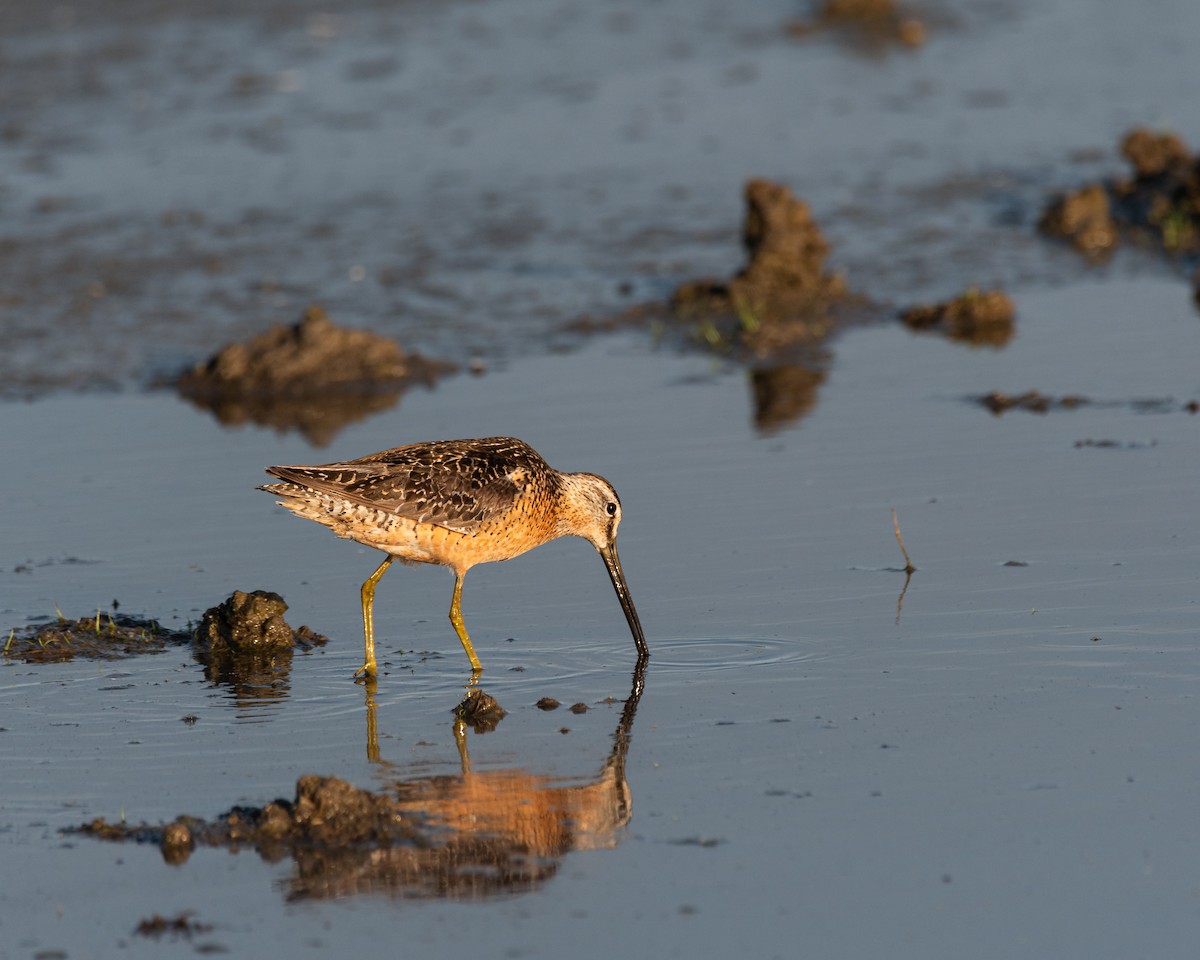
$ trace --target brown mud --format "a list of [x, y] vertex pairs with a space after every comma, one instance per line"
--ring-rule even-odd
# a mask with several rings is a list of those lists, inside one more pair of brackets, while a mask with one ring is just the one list
[[500, 722], [506, 715], [504, 708], [490, 695], [479, 689], [473, 689], [455, 709], [454, 713], [457, 719], [476, 733], [481, 734], [494, 731]]
[[210, 654], [220, 653], [249, 654], [290, 649], [298, 643], [312, 644], [316, 636], [306, 626], [294, 631], [282, 617], [289, 606], [277, 593], [257, 590], [251, 593], [236, 591], [222, 603], [205, 611], [196, 634], [196, 643], [200, 649]]
[[1123, 137], [1119, 150], [1133, 168], [1133, 176], [1089, 184], [1054, 199], [1046, 208], [1037, 226], [1046, 235], [1063, 238], [1089, 259], [1101, 261], [1110, 257], [1123, 239], [1136, 245], [1156, 247], [1170, 254], [1195, 255], [1200, 252], [1200, 157], [1192, 154], [1184, 141], [1174, 133], [1135, 128]]
[[193, 936], [211, 932], [212, 926], [192, 919], [192, 914], [185, 911], [173, 917], [165, 917], [157, 913], [140, 921], [134, 931], [137, 935], [157, 940], [165, 935], [178, 938], [189, 939]]
[[744, 187], [746, 214], [743, 227], [743, 240], [749, 262], [727, 282], [709, 278], [687, 282], [676, 289], [669, 303], [675, 318], [691, 326], [698, 340], [719, 351], [741, 351], [762, 357], [792, 345], [817, 343], [829, 337], [842, 323], [835, 309], [852, 301], [843, 276], [825, 270], [830, 247], [806, 204], [787, 187], [762, 179], [751, 179]]
[[204, 666], [207, 680], [232, 686], [251, 700], [282, 695], [295, 650], [306, 651], [325, 644], [328, 639], [305, 626], [293, 630], [282, 617], [288, 606], [279, 595], [265, 591], [238, 592], [205, 612], [198, 627], [181, 630], [165, 629], [158, 620], [98, 611], [95, 616], [72, 620], [61, 617], [55, 621], [12, 630], [0, 651], [2, 658], [30, 663], [64, 662], [76, 659], [114, 660], [191, 645], [195, 659]]
[[192, 632], [166, 629], [156, 620], [114, 613], [98, 612], [95, 616], [76, 619], [60, 618], [52, 622], [11, 630], [0, 653], [4, 658], [31, 663], [65, 662], [76, 658], [106, 660], [115, 660], [142, 654], [162, 653], [172, 646], [180, 646], [191, 642]]
[[1033, 390], [1018, 394], [1011, 394], [996, 390], [971, 399], [998, 416], [1010, 410], [1020, 410], [1042, 414], [1055, 410], [1073, 410], [1088, 406], [1117, 407], [1126, 407], [1137, 413], [1163, 413], [1182, 412], [1194, 415], [1200, 412], [1200, 401], [1193, 399], [1182, 403], [1170, 397], [1158, 398], [1148, 398], [1120, 401], [1100, 401], [1081, 395], [1069, 394], [1056, 397]]
[[294, 630], [282, 617], [289, 605], [276, 593], [259, 590], [248, 593], [236, 591], [222, 603], [207, 610], [195, 634], [195, 659], [203, 665], [205, 678], [211, 683], [229, 687], [241, 702], [258, 702], [286, 697], [294, 655], [297, 650], [306, 652], [326, 644], [327, 638], [304, 625]]
[[937, 332], [949, 339], [977, 346], [1004, 347], [1012, 338], [1015, 331], [1015, 308], [1010, 298], [1000, 290], [981, 291], [973, 287], [960, 296], [945, 302], [906, 308], [900, 315], [901, 321], [912, 330]]
[[416, 384], [431, 386], [442, 376], [455, 370], [455, 365], [406, 351], [395, 341], [369, 331], [344, 328], [332, 322], [322, 308], [312, 304], [299, 322], [290, 326], [278, 325], [247, 341], [229, 344], [204, 362], [183, 373], [176, 382], [177, 390], [199, 407], [210, 411], [225, 425], [259, 424], [283, 431], [294, 428], [319, 447], [328, 443], [342, 427], [394, 406], [405, 390]]
[[918, 47], [927, 40], [928, 28], [926, 22], [892, 0], [823, 0], [812, 19], [795, 21], [787, 25], [786, 32], [794, 38], [804, 38], [826, 31], [833, 31], [849, 41], [874, 51], [893, 46]]

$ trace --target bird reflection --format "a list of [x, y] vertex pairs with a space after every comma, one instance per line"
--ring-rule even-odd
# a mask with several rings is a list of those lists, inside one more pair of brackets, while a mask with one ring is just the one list
[[[367, 892], [403, 897], [439, 897], [469, 899], [531, 891], [556, 874], [563, 857], [573, 851], [614, 847], [631, 815], [631, 798], [626, 776], [626, 762], [636, 710], [643, 690], [645, 659], [640, 660], [633, 674], [630, 695], [623, 706], [608, 755], [596, 776], [578, 782], [517, 769], [472, 770], [466, 729], [492, 730], [504, 711], [484, 692], [474, 689], [456, 710], [453, 728], [461, 766], [455, 774], [396, 781], [386, 790], [392, 814], [415, 830], [411, 841], [360, 851], [328, 849], [318, 856], [310, 850], [295, 849], [293, 875], [286, 883], [288, 900], [338, 897]], [[372, 693], [367, 693], [368, 756], [378, 760], [379, 751]]]
[[[556, 874], [564, 857], [573, 851], [614, 847], [631, 815], [631, 796], [625, 773], [635, 713], [643, 690], [646, 659], [640, 657], [607, 754], [598, 772], [588, 778], [568, 779], [519, 769], [472, 770], [466, 728], [481, 729], [504, 715], [496, 702], [476, 688], [456, 710], [452, 724], [459, 755], [458, 773], [394, 780], [379, 790], [363, 790], [336, 777], [308, 775], [299, 779], [294, 800], [279, 800], [260, 808], [238, 806], [210, 823], [185, 816], [162, 826], [111, 824], [98, 820], [79, 829], [102, 839], [158, 843], [166, 860], [180, 866], [197, 846], [221, 846], [232, 850], [253, 848], [268, 862], [291, 858], [293, 870], [281, 884], [287, 900], [324, 899], [366, 894], [403, 898], [478, 899], [533, 891]], [[367, 753], [374, 761], [380, 758], [373, 684], [367, 684]]]
[[[635, 712], [644, 686], [644, 659], [633, 672], [631, 691], [614, 732], [612, 748], [597, 775], [575, 783], [521, 769], [472, 770], [466, 728], [490, 729], [504, 712], [486, 693], [474, 689], [456, 710], [453, 728], [461, 766], [455, 774], [396, 781], [376, 798], [387, 802], [386, 812], [408, 828], [409, 835], [394, 843], [345, 848], [337, 844], [293, 848], [293, 874], [286, 884], [288, 900], [331, 898], [369, 892], [401, 897], [439, 897], [469, 899], [531, 891], [556, 874], [563, 857], [572, 851], [614, 847], [631, 815], [631, 798], [625, 770]], [[379, 758], [373, 693], [367, 692], [368, 757]], [[299, 785], [298, 796], [306, 790], [320, 794], [322, 785]]]

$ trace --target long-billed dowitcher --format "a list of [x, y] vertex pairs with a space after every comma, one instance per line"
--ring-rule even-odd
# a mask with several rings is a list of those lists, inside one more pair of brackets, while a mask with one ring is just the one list
[[476, 676], [482, 671], [459, 610], [465, 572], [478, 563], [510, 559], [560, 536], [575, 535], [590, 541], [603, 558], [642, 659], [649, 653], [618, 557], [615, 541], [622, 514], [619, 498], [609, 482], [592, 473], [562, 473], [552, 468], [527, 444], [515, 438], [496, 437], [419, 443], [386, 450], [349, 461], [309, 466], [271, 466], [266, 471], [283, 481], [258, 488], [283, 498], [278, 502], [299, 516], [324, 524], [340, 536], [383, 551], [387, 556], [361, 587], [366, 661], [355, 676], [374, 676], [378, 672], [374, 650], [373, 605], [375, 586], [393, 561], [439, 564], [451, 568], [456, 576], [449, 616]]

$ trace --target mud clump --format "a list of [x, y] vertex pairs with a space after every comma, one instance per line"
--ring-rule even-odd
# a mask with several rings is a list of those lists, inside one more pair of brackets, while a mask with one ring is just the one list
[[405, 380], [413, 375], [412, 362], [396, 342], [366, 331], [347, 329], [334, 324], [321, 307], [314, 305], [307, 309], [301, 321], [289, 327], [278, 325], [247, 342], [231, 344], [179, 379], [181, 388], [208, 386], [218, 390], [239, 393], [270, 392], [280, 394], [298, 394], [375, 382]]
[[1158, 133], [1137, 127], [1124, 137], [1119, 148], [1134, 170], [1132, 177], [1086, 185], [1051, 201], [1037, 225], [1043, 233], [1068, 240], [1079, 251], [1093, 260], [1103, 260], [1115, 250], [1122, 234], [1135, 242], [1148, 242], [1172, 253], [1193, 255], [1200, 252], [1200, 157], [1191, 154], [1185, 142], [1174, 133]]
[[673, 315], [696, 325], [697, 336], [713, 347], [742, 347], [763, 354], [789, 344], [823, 339], [835, 325], [830, 310], [848, 296], [844, 278], [824, 270], [829, 248], [807, 205], [786, 187], [763, 179], [752, 179], [744, 187], [747, 210], [742, 237], [749, 257], [746, 266], [729, 281], [702, 279], [681, 285], [670, 298]]
[[1132, 163], [1137, 178], [1149, 178], [1174, 170], [1185, 173], [1193, 160], [1184, 141], [1176, 134], [1169, 132], [1156, 134], [1143, 128], [1136, 128], [1124, 136], [1121, 145], [1121, 153]]
[[236, 653], [251, 653], [292, 648], [295, 633], [282, 617], [288, 606], [281, 596], [272, 592], [258, 590], [251, 593], [236, 591], [224, 602], [207, 610], [203, 615], [196, 639], [199, 647], [210, 652], [225, 651]]
[[904, 46], [917, 47], [925, 42], [928, 32], [925, 22], [901, 9], [893, 0], [823, 0], [813, 20], [792, 22], [785, 30], [792, 37], [803, 38], [825, 30], [834, 30], [847, 34], [849, 38], [874, 48], [898, 43]]
[[452, 711], [457, 719], [477, 733], [481, 734], [494, 731], [507, 713], [495, 698], [481, 690], [477, 689], [471, 691], [457, 707]]
[[1001, 391], [993, 391], [975, 399], [983, 406], [998, 416], [1010, 410], [1018, 409], [1041, 414], [1047, 413], [1052, 409], [1075, 409], [1092, 402], [1086, 397], [1077, 395], [1067, 395], [1057, 398], [1043, 394], [1034, 389], [1020, 394], [1008, 394]]
[[903, 311], [900, 316], [901, 321], [912, 330], [938, 332], [950, 339], [975, 345], [1001, 347], [1008, 343], [1014, 334], [1015, 320], [1015, 308], [1011, 299], [1000, 290], [981, 291], [973, 288], [962, 295], [945, 302], [912, 307]]
[[294, 630], [282, 616], [289, 606], [277, 593], [259, 590], [250, 593], [236, 591], [224, 601], [206, 611], [196, 632], [196, 659], [204, 666], [206, 680], [230, 686], [242, 697], [258, 700], [283, 696], [295, 649], [307, 650], [327, 643], [327, 638], [304, 625]]
[[186, 939], [194, 936], [211, 932], [213, 926], [194, 921], [191, 913], [186, 911], [170, 918], [157, 914], [139, 921], [134, 933], [140, 936], [157, 939], [165, 935]]
[[298, 323], [288, 326], [278, 325], [246, 342], [227, 345], [206, 361], [181, 375], [175, 383], [179, 392], [200, 407], [212, 411], [223, 424], [234, 425], [253, 422], [283, 430], [296, 428], [317, 445], [326, 443], [346, 424], [394, 405], [404, 390], [415, 384], [431, 385], [437, 378], [456, 369], [453, 365], [404, 351], [395, 341], [368, 331], [344, 328], [333, 323], [322, 308], [313, 304]]
[[1107, 189], [1102, 184], [1093, 184], [1059, 197], [1048, 206], [1039, 222], [1039, 228], [1044, 234], [1065, 238], [1081, 253], [1092, 260], [1103, 260], [1114, 252], [1118, 243], [1117, 225], [1113, 218]]
[[72, 620], [61, 617], [51, 622], [11, 631], [2, 646], [3, 657], [30, 663], [67, 662], [77, 657], [101, 660], [115, 660], [148, 653], [162, 653], [170, 647], [190, 643], [191, 632], [168, 630], [155, 620], [125, 615], [96, 612], [96, 616]]

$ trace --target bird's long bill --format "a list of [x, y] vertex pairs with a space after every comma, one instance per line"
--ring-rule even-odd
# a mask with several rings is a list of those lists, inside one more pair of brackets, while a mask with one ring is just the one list
[[608, 571], [638, 649], [640, 657], [648, 656], [649, 652], [643, 631], [627, 585], [616, 549], [615, 544], [610, 544], [606, 547], [599, 550]]

